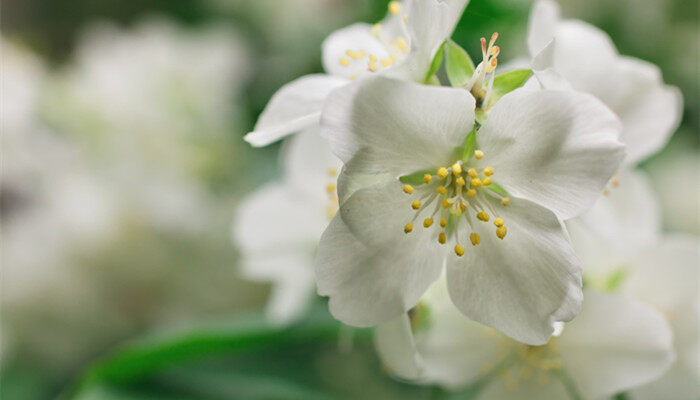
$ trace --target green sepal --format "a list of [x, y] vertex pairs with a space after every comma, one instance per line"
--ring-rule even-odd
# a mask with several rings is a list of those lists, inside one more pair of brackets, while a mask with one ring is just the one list
[[444, 46], [445, 50], [446, 72], [451, 85], [454, 87], [462, 87], [466, 85], [472, 77], [475, 67], [467, 52], [460, 46], [452, 40], [447, 40]]
[[436, 73], [440, 67], [442, 63], [443, 56], [445, 45], [443, 43], [438, 50], [435, 55], [432, 61], [429, 69], [424, 79], [424, 83], [430, 83], [431, 79]]
[[505, 189], [495, 182], [493, 182], [489, 185], [485, 187], [505, 197], [509, 196], [508, 192]]
[[472, 158], [477, 146], [476, 141], [476, 129], [474, 129], [466, 136], [465, 143], [462, 149], [461, 157], [460, 157], [463, 162], [467, 161]]
[[522, 87], [533, 74], [532, 70], [528, 69], [519, 69], [517, 70], [510, 71], [497, 75], [494, 79], [493, 90], [490, 104], [494, 104], [504, 95], [518, 88]]
[[436, 170], [429, 170], [425, 169], [427, 170], [422, 170], [406, 175], [400, 177], [399, 179], [401, 183], [412, 185], [419, 185], [424, 184], [423, 178], [425, 174], [434, 175]]

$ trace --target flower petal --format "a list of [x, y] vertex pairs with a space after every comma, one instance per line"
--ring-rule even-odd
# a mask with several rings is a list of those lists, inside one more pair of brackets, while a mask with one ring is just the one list
[[365, 73], [369, 73], [368, 62], [370, 54], [381, 60], [389, 57], [388, 50], [386, 46], [374, 36], [370, 32], [372, 28], [369, 24], [362, 23], [358, 23], [338, 30], [334, 32], [325, 39], [322, 46], [322, 59], [324, 70], [329, 74], [347, 79], [353, 79]]
[[672, 346], [672, 333], [667, 323], [658, 313], [638, 302], [633, 301], [621, 295], [603, 294], [588, 290], [585, 294], [586, 301], [579, 316], [566, 327], [558, 342], [566, 369], [576, 383], [584, 398], [602, 398], [631, 388], [656, 378], [666, 371], [674, 357]]
[[420, 85], [379, 76], [372, 76], [335, 91], [329, 97], [322, 116], [322, 135], [328, 138], [336, 155], [347, 163], [356, 156], [355, 173], [391, 173], [395, 175], [408, 174], [422, 169], [435, 168], [450, 162], [455, 148], [462, 145], [464, 140], [473, 127], [475, 100], [468, 92], [458, 89]]
[[621, 129], [619, 121], [605, 105], [590, 95], [575, 92], [542, 90], [532, 91], [518, 89], [506, 95], [497, 102], [477, 136], [478, 143], [485, 154], [483, 162], [496, 170], [495, 180], [513, 195], [529, 199], [553, 211], [562, 219], [571, 218], [590, 208], [598, 197], [624, 157], [624, 146], [616, 139]]
[[560, 21], [560, 12], [558, 4], [553, 1], [547, 0], [539, 0], [532, 6], [528, 23], [528, 31], [527, 42], [530, 53], [533, 57], [544, 49], [553, 39], [557, 26]]
[[555, 41], [554, 58], [554, 68], [577, 88], [586, 87], [592, 87], [600, 74], [606, 72], [618, 56], [617, 50], [609, 36], [601, 30], [587, 23], [577, 20], [566, 20], [557, 24], [554, 36]]
[[507, 228], [507, 235], [504, 240], [497, 239], [494, 225], [480, 222], [473, 224], [474, 231], [480, 235], [481, 244], [468, 247], [464, 256], [460, 258], [453, 254], [448, 256], [447, 267], [448, 286], [452, 300], [462, 313], [474, 320], [497, 329], [516, 340], [529, 344], [538, 345], [546, 343], [554, 331], [554, 322], [571, 320], [578, 312], [582, 301], [581, 284], [581, 266], [568, 242], [556, 216], [548, 210], [524, 199], [511, 198], [511, 206], [503, 207], [493, 201], [493, 208], [497, 208]]
[[347, 83], [345, 79], [328, 75], [317, 74], [305, 76], [283, 86], [271, 99], [258, 119], [253, 132], [247, 134], [244, 139], [252, 145], [257, 147], [269, 144], [287, 135], [300, 131], [318, 124], [320, 113], [327, 95], [334, 89]]
[[379, 356], [384, 364], [389, 370], [393, 374], [404, 379], [409, 379], [414, 380], [420, 378], [422, 374], [422, 361], [416, 349], [409, 318], [406, 313], [386, 323], [380, 325], [375, 329], [374, 336], [375, 347]]
[[304, 131], [289, 139], [283, 150], [283, 159], [285, 167], [285, 183], [289, 186], [304, 192], [309, 198], [314, 200], [315, 204], [326, 204], [329, 200], [328, 184], [335, 185], [342, 163], [332, 152], [328, 141], [321, 137], [317, 128], [312, 128]]
[[[426, 241], [430, 239], [430, 235], [422, 234], [398, 236], [396, 242], [381, 246], [366, 244], [354, 235], [340, 216], [336, 215], [324, 233], [320, 242], [316, 262], [316, 277], [319, 295], [330, 297], [329, 308], [334, 317], [349, 325], [364, 327], [376, 325], [390, 320], [404, 313], [414, 306], [431, 283], [438, 277], [443, 266], [441, 255], [432, 250]], [[403, 235], [403, 230], [397, 233]]]

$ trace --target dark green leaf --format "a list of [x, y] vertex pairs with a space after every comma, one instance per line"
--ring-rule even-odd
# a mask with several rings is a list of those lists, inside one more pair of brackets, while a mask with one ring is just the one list
[[445, 50], [446, 68], [447, 75], [452, 87], [461, 87], [467, 84], [474, 72], [475, 67], [471, 59], [465, 50], [457, 44], [451, 40], [448, 40], [444, 46]]

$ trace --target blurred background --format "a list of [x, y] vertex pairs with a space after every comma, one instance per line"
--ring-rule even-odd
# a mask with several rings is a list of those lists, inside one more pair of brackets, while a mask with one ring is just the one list
[[[325, 335], [335, 329], [320, 298], [305, 326], [317, 326], [317, 334], [296, 328], [279, 335], [258, 322], [270, 290], [267, 284], [247, 281], [237, 273], [238, 251], [229, 238], [235, 207], [249, 192], [280, 175], [279, 144], [253, 149], [242, 140], [273, 93], [286, 82], [305, 74], [321, 71], [320, 46], [325, 35], [356, 21], [376, 22], [384, 16], [388, 0], [51, 0], [4, 0], [2, 12], [2, 174], [0, 202], [2, 254], [1, 397], [8, 400], [66, 398], [115, 399], [332, 398], [336, 396], [375, 398], [437, 398], [441, 390], [399, 383], [385, 376], [365, 331]], [[698, 161], [699, 133], [698, 2], [694, 0], [560, 0], [564, 16], [584, 19], [609, 32], [621, 53], [645, 59], [661, 66], [666, 83], [681, 87], [686, 105], [682, 124], [666, 149], [641, 165], [652, 177], [663, 206], [666, 229], [699, 234]], [[452, 39], [476, 55], [480, 38], [498, 30], [503, 61], [525, 55], [525, 33], [531, 0], [472, 0]], [[98, 362], [125, 343], [133, 343], [132, 360], [112, 369], [111, 378], [80, 392], [75, 380], [108, 375]], [[182, 333], [191, 340], [186, 348], [168, 346], [168, 338]], [[190, 360], [182, 355], [194, 349], [211, 349], [211, 355]], [[256, 329], [271, 337], [245, 336]], [[353, 351], [347, 351], [347, 342], [354, 339]]]

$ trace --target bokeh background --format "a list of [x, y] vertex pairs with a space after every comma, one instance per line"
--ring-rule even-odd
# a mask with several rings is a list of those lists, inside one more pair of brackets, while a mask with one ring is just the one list
[[[356, 21], [375, 22], [383, 17], [388, 0], [5, 0], [2, 5], [2, 179], [0, 190], [2, 229], [2, 304], [0, 397], [10, 400], [65, 398], [98, 399], [362, 398], [441, 398], [447, 395], [437, 388], [413, 386], [392, 380], [383, 373], [367, 331], [338, 330], [320, 301], [299, 329], [272, 331], [259, 321], [270, 289], [266, 284], [246, 281], [237, 274], [237, 251], [230, 239], [231, 219], [242, 197], [281, 174], [277, 157], [281, 144], [252, 149], [242, 140], [273, 93], [285, 83], [301, 75], [321, 71], [320, 46], [326, 34]], [[682, 89], [685, 107], [682, 123], [666, 149], [644, 163], [662, 202], [666, 229], [699, 234], [699, 125], [698, 2], [694, 0], [560, 0], [564, 16], [584, 19], [609, 32], [621, 53], [645, 59], [661, 66], [665, 81]], [[525, 33], [531, 0], [472, 0], [452, 38], [475, 55], [482, 37], [498, 31], [504, 61], [525, 55]], [[100, 363], [125, 347], [132, 358], [122, 362]], [[172, 346], [173, 338], [184, 338], [185, 345]]]

